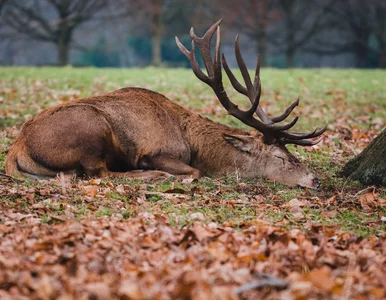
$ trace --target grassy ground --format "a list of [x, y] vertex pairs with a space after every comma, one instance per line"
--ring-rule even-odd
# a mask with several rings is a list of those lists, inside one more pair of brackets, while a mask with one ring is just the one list
[[[246, 180], [237, 176], [202, 178], [196, 182], [187, 182], [179, 178], [160, 179], [147, 182], [119, 179], [85, 178], [17, 181], [0, 174], [0, 299], [11, 299], [386, 299], [385, 271], [386, 239], [386, 188], [366, 187], [338, 175], [346, 161], [362, 150], [386, 125], [386, 72], [349, 70], [285, 70], [263, 69], [262, 74], [263, 86], [262, 107], [271, 114], [278, 114], [300, 94], [302, 104], [295, 110], [301, 117], [295, 130], [310, 130], [313, 126], [329, 124], [321, 142], [312, 148], [289, 147], [318, 176], [322, 183], [321, 190], [291, 189], [276, 183], [259, 180]], [[140, 86], [160, 92], [185, 107], [219, 122], [251, 130], [226, 114], [211, 91], [194, 77], [190, 70], [160, 69], [135, 70], [52, 68], [0, 68], [0, 172], [4, 171], [5, 156], [22, 123], [43, 109], [84, 96], [99, 94], [127, 86]], [[231, 98], [242, 105], [248, 104], [245, 99], [228, 88]]]
[[[345, 162], [363, 149], [374, 136], [384, 128], [386, 120], [386, 71], [334, 70], [287, 70], [265, 69], [261, 72], [263, 89], [262, 105], [271, 115], [280, 112], [300, 95], [302, 105], [296, 110], [301, 116], [296, 129], [305, 130], [328, 123], [328, 129], [322, 142], [313, 148], [289, 147], [321, 178], [322, 186], [318, 192], [298, 189], [290, 189], [273, 182], [249, 181], [235, 177], [205, 178], [193, 183], [184, 183], [178, 178], [145, 182], [131, 181], [127, 179], [83, 180], [75, 179], [63, 189], [59, 183], [54, 181], [27, 181], [20, 183], [2, 177], [0, 193], [2, 209], [25, 214], [34, 214], [45, 223], [59, 222], [63, 216], [76, 219], [114, 217], [125, 219], [149, 213], [166, 217], [172, 225], [181, 228], [197, 220], [207, 223], [225, 223], [233, 227], [241, 227], [259, 220], [287, 228], [297, 227], [309, 231], [315, 224], [351, 232], [361, 236], [384, 233], [386, 228], [384, 221], [386, 190], [378, 187], [366, 187], [338, 176], [339, 171]], [[85, 96], [99, 94], [128, 86], [140, 86], [160, 92], [185, 107], [220, 122], [250, 130], [229, 116], [219, 104], [210, 89], [196, 79], [190, 70], [174, 69], [132, 69], [128, 70], [112, 69], [36, 68], [0, 68], [0, 127], [2, 131], [0, 143], [0, 172], [4, 169], [5, 156], [21, 124], [42, 109]], [[229, 93], [234, 101], [246, 105], [247, 101], [229, 88]]]

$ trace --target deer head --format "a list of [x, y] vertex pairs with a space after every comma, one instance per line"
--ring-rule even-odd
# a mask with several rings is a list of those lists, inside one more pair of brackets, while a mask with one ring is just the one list
[[[266, 178], [277, 181], [290, 186], [301, 186], [315, 189], [319, 187], [319, 180], [303, 164], [286, 149], [285, 144], [294, 144], [304, 146], [311, 146], [317, 144], [321, 139], [312, 140], [319, 136], [326, 130], [326, 126], [319, 130], [307, 133], [297, 133], [288, 131], [298, 122], [298, 116], [286, 124], [276, 124], [285, 120], [299, 103], [299, 98], [288, 107], [281, 115], [273, 117], [267, 115], [259, 105], [261, 93], [260, 66], [260, 60], [258, 56], [254, 78], [252, 82], [240, 51], [238, 34], [235, 41], [235, 56], [245, 84], [244, 86], [238, 81], [230, 69], [223, 53], [221, 62], [220, 60], [220, 24], [222, 20], [219, 20], [209, 28], [203, 37], [198, 37], [191, 28], [192, 47], [191, 51], [187, 50], [176, 36], [176, 42], [179, 48], [188, 59], [197, 78], [210, 86], [227, 112], [245, 124], [257, 130], [263, 134], [262, 140], [256, 137], [244, 136], [224, 135], [224, 139], [240, 151], [250, 154], [250, 168], [260, 167], [259, 172], [255, 172]], [[241, 109], [229, 99], [222, 82], [222, 65], [234, 89], [248, 98], [252, 106], [246, 110]], [[202, 71], [197, 60], [195, 52], [195, 44], [199, 48], [207, 73]], [[211, 39], [216, 31], [215, 57], [213, 62], [211, 51]]]

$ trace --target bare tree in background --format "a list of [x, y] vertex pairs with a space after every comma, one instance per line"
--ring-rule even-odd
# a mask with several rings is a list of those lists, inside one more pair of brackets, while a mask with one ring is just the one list
[[373, 6], [373, 11], [375, 15], [372, 24], [373, 31], [378, 44], [378, 50], [377, 54], [378, 58], [378, 66], [382, 68], [386, 68], [386, 2], [384, 1], [374, 2], [376, 1], [372, 0]]
[[[126, 6], [127, 12], [124, 16], [128, 16], [132, 19], [133, 23], [140, 27], [139, 31], [147, 31], [150, 36], [152, 47], [152, 55], [151, 64], [154, 66], [160, 66], [162, 62], [162, 57], [161, 48], [163, 38], [171, 33], [177, 34], [176, 23], [180, 22], [180, 23], [187, 19], [194, 19], [200, 15], [202, 6], [202, 1], [161, 0], [143, 0], [139, 1], [135, 0], [121, 0], [122, 7]], [[172, 23], [174, 28], [168, 27]], [[190, 21], [190, 26], [193, 22]], [[179, 28], [182, 30], [186, 28]]]
[[[136, 22], [143, 22], [144, 25], [147, 24], [151, 35], [152, 53], [152, 57], [151, 64], [155, 66], [160, 66], [162, 61], [161, 47], [162, 39], [165, 33], [165, 23], [169, 22], [176, 14], [175, 10], [168, 10], [169, 1], [165, 0], [146, 0], [140, 1], [132, 0], [128, 0], [127, 2], [129, 13]], [[146, 22], [142, 21], [146, 20]]]
[[5, 3], [9, 0], [0, 0], [0, 11], [1, 13], [3, 6], [4, 8]]
[[325, 25], [324, 23], [327, 9], [332, 5], [333, 1], [329, 1], [319, 6], [317, 2], [309, 3], [312, 1], [306, 0], [275, 0], [276, 4], [280, 14], [280, 18], [282, 19], [281, 26], [278, 26], [277, 31], [273, 35], [272, 42], [285, 53], [287, 67], [295, 67], [295, 54]]
[[338, 34], [345, 37], [338, 41], [326, 41], [323, 47], [319, 48], [317, 52], [328, 54], [345, 53], [354, 53], [356, 57], [357, 62], [356, 66], [361, 68], [369, 66], [369, 57], [376, 56], [378, 66], [382, 68], [386, 68], [386, 1], [374, 0], [338, 0], [329, 10], [332, 17], [331, 29], [336, 30]]
[[79, 26], [88, 21], [98, 12], [102, 10], [108, 2], [104, 0], [14, 0], [5, 2], [2, 13], [2, 22], [12, 29], [11, 34], [19, 34], [35, 40], [52, 43], [57, 47], [57, 63], [61, 66], [68, 64], [69, 58], [69, 52], [74, 32]]
[[261, 66], [267, 66], [268, 58], [268, 51], [269, 35], [268, 30], [273, 21], [277, 20], [278, 15], [275, 12], [274, 0], [242, 0], [238, 1], [230, 0], [219, 0], [216, 5], [219, 14], [231, 24], [231, 26], [235, 25], [237, 29], [247, 35], [251, 40], [256, 42], [256, 52], [260, 54]]

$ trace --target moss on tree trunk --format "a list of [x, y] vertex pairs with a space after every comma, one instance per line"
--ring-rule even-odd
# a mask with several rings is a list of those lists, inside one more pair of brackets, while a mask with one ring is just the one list
[[346, 164], [343, 169], [342, 174], [352, 179], [357, 180], [364, 184], [369, 185], [373, 184], [386, 186], [386, 129], [384, 129], [380, 135], [376, 138], [357, 156]]

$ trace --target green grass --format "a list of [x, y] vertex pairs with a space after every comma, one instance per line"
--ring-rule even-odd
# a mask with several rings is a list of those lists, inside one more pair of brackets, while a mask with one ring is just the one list
[[[43, 108], [79, 97], [98, 94], [129, 86], [138, 86], [148, 88], [162, 93], [185, 107], [200, 110], [205, 107], [217, 105], [209, 87], [197, 80], [189, 69], [157, 69], [153, 68], [139, 69], [111, 69], [77, 68], [67, 67], [62, 69], [56, 68], [0, 68], [0, 94], [4, 99], [0, 104], [1, 111], [7, 112], [8, 116], [0, 118], [2, 127], [19, 124], [25, 120], [25, 115], [29, 117]], [[384, 71], [372, 70], [334, 70], [326, 69], [292, 70], [262, 69], [261, 74], [263, 90], [262, 103], [270, 113], [277, 114], [286, 106], [295, 100], [297, 96], [301, 96], [301, 109], [311, 105], [314, 109], [310, 113], [323, 113], [315, 120], [303, 115], [299, 122], [299, 129], [307, 128], [317, 125], [329, 124], [338, 118], [345, 116], [349, 117], [351, 122], [355, 122], [355, 117], [361, 114], [364, 105], [369, 106], [367, 116], [373, 118], [385, 116], [386, 106], [386, 79]], [[229, 94], [234, 101], [245, 105], [249, 102], [231, 88], [228, 80], [224, 78], [225, 85]], [[208, 115], [215, 119], [231, 125], [241, 125], [238, 121], [226, 116], [226, 112], [222, 111], [219, 116]], [[338, 115], [334, 113], [338, 103], [348, 107]]]
[[[94, 197], [83, 194], [81, 186], [91, 184], [86, 180], [75, 180], [67, 188], [67, 194], [61, 195], [61, 187], [46, 181], [27, 180], [22, 183], [7, 181], [0, 190], [2, 198], [1, 209], [35, 214], [45, 222], [56, 222], [52, 216], [63, 216], [76, 219], [105, 217], [112, 218], [127, 218], [148, 213], [164, 217], [173, 225], [179, 227], [185, 226], [202, 217], [204, 222], [222, 222], [238, 227], [260, 220], [288, 228], [298, 227], [308, 231], [313, 222], [331, 226], [363, 236], [385, 233], [385, 222], [380, 222], [380, 217], [386, 214], [383, 206], [374, 207], [372, 211], [364, 213], [359, 200], [365, 188], [358, 183], [339, 177], [339, 171], [346, 161], [365, 146], [363, 142], [351, 140], [344, 135], [344, 130], [370, 132], [380, 132], [386, 121], [386, 72], [379, 70], [336, 70], [328, 69], [292, 70], [262, 69], [261, 73], [263, 90], [261, 104], [270, 114], [277, 115], [300, 95], [302, 104], [296, 110], [301, 117], [294, 130], [308, 130], [316, 126], [328, 125], [327, 137], [331, 137], [330, 143], [322, 145], [315, 151], [309, 151], [305, 148], [290, 146], [290, 151], [299, 157], [321, 178], [322, 186], [319, 192], [288, 188], [277, 183], [254, 180], [239, 179], [234, 176], [207, 178], [188, 184], [182, 183], [179, 178], [174, 178], [144, 182], [125, 179], [104, 179], [98, 186], [98, 194]], [[85, 96], [100, 94], [123, 87], [136, 86], [147, 88], [162, 93], [185, 108], [195, 111], [218, 122], [251, 130], [227, 114], [219, 105], [212, 91], [187, 69], [101, 69], [60, 68], [0, 68], [0, 171], [4, 170], [5, 156], [15, 137], [15, 129], [32, 116], [45, 108]], [[295, 214], [287, 206], [288, 201], [295, 198], [308, 203], [302, 210], [303, 217]], [[226, 88], [231, 99], [246, 109], [248, 101], [229, 87], [229, 81], [224, 78]], [[386, 198], [386, 189], [374, 188], [374, 192], [380, 194], [380, 198]], [[338, 211], [334, 217], [326, 217], [326, 211]], [[333, 203], [327, 201], [337, 195], [338, 200]], [[10, 189], [16, 189], [17, 193], [11, 193]], [[49, 189], [50, 193], [45, 193], [44, 189]], [[118, 186], [124, 187], [124, 193]]]

